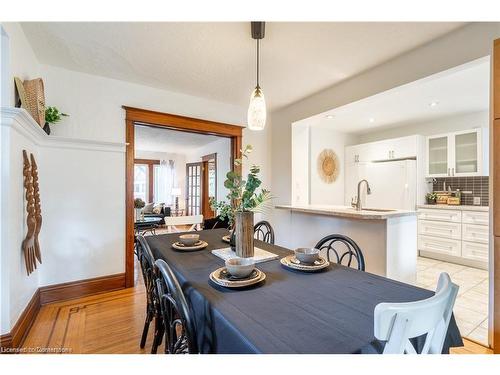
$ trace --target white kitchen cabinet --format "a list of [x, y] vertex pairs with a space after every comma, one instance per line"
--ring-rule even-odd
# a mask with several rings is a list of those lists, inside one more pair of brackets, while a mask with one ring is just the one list
[[457, 210], [453, 210], [425, 209], [419, 209], [417, 213], [419, 220], [442, 221], [449, 222], [462, 223], [462, 215], [461, 211]]
[[481, 128], [432, 136], [427, 137], [427, 170], [426, 177], [471, 176], [488, 175], [487, 166], [487, 143], [484, 139]]
[[462, 214], [462, 223], [474, 224], [485, 225], [489, 225], [489, 212], [466, 211], [463, 211]]
[[432, 236], [419, 235], [418, 240], [418, 250], [423, 251], [458, 257], [461, 255], [461, 241], [447, 238], [434, 237]]
[[418, 222], [418, 248], [420, 255], [441, 260], [487, 269], [488, 265], [489, 231], [489, 213], [486, 211], [473, 211], [459, 206], [451, 208], [442, 209], [425, 207], [417, 210]]
[[433, 236], [461, 240], [462, 236], [462, 227], [460, 223], [448, 222], [439, 222], [423, 220], [419, 220], [418, 233], [420, 235]]
[[415, 136], [410, 136], [362, 144], [351, 146], [347, 146], [345, 150], [346, 164], [361, 162], [366, 162], [408, 158], [412, 158], [417, 156], [418, 140], [421, 136], [413, 135]]
[[487, 264], [489, 257], [489, 249], [488, 244], [473, 242], [463, 241], [462, 246], [462, 256], [467, 259], [478, 261]]

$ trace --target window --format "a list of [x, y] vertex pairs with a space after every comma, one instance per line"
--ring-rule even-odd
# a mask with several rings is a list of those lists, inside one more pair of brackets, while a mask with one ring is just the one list
[[134, 198], [141, 198], [144, 202], [148, 202], [148, 187], [149, 189], [148, 182], [148, 165], [144, 164], [134, 164]]

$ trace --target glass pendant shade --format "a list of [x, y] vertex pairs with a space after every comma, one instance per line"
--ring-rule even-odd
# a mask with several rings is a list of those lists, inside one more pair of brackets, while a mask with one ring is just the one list
[[253, 91], [250, 98], [250, 102], [248, 110], [247, 120], [248, 124], [248, 128], [251, 130], [260, 130], [264, 129], [266, 122], [266, 107], [264, 95], [260, 87], [258, 85]]

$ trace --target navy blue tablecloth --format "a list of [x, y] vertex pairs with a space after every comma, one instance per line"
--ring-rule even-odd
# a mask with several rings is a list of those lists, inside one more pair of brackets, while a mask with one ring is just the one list
[[[163, 259], [170, 265], [181, 284], [195, 316], [196, 334], [200, 350], [204, 353], [370, 353], [378, 351], [383, 345], [374, 338], [373, 327], [373, 314], [375, 306], [381, 302], [406, 302], [429, 298], [433, 292], [372, 274], [332, 264], [327, 271], [316, 273], [302, 273], [286, 269], [276, 260], [258, 264], [258, 268], [267, 274], [263, 285], [243, 290], [230, 290], [215, 285], [207, 278], [211, 272], [224, 265], [223, 260], [211, 254], [211, 250], [229, 246], [220, 238], [228, 232], [224, 228], [197, 232], [209, 245], [206, 249], [194, 252], [179, 252], [170, 247], [178, 238], [179, 233], [146, 237], [155, 257]], [[452, 317], [443, 352], [448, 352], [450, 347], [463, 345], [457, 325]], [[281, 257], [292, 253], [288, 249], [256, 241], [256, 246], [277, 254]], [[423, 337], [414, 341], [417, 351], [423, 347]]]

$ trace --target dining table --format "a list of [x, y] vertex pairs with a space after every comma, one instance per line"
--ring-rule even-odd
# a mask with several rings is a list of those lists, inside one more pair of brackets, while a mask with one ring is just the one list
[[[289, 269], [281, 264], [279, 258], [292, 254], [293, 250], [256, 240], [254, 246], [278, 255], [278, 259], [256, 264], [257, 268], [266, 274], [265, 280], [258, 285], [241, 289], [231, 289], [220, 286], [209, 280], [210, 273], [224, 265], [224, 260], [211, 253], [215, 249], [228, 248], [229, 244], [223, 241], [222, 237], [230, 232], [226, 229], [212, 229], [195, 232], [209, 245], [202, 250], [188, 252], [171, 248], [181, 233], [147, 236], [146, 239], [156, 259], [163, 259], [171, 267], [183, 290], [194, 318], [197, 344], [201, 353], [258, 353], [275, 354], [310, 353], [353, 354], [380, 353], [385, 345], [374, 337], [374, 307], [381, 302], [408, 302], [430, 298], [435, 292], [373, 274], [333, 263], [326, 269], [319, 272], [302, 272]], [[463, 346], [462, 339], [453, 315], [450, 321], [442, 353], [448, 353], [450, 347]], [[417, 351], [421, 351], [426, 335], [411, 340]]]

